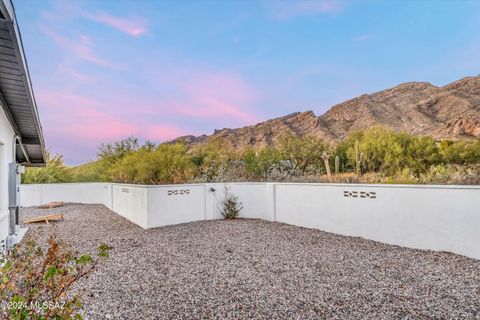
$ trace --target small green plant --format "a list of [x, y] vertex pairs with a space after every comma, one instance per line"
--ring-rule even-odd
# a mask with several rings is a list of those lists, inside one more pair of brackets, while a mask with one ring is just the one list
[[36, 320], [45, 319], [82, 319], [80, 312], [82, 304], [80, 295], [71, 293], [73, 285], [94, 271], [100, 261], [107, 258], [110, 247], [104, 244], [98, 247], [98, 256], [82, 255], [70, 251], [67, 245], [58, 241], [54, 234], [48, 239], [48, 247], [46, 251], [31, 238], [27, 238], [8, 255], [0, 261], [0, 319], [13, 319], [17, 320], [30, 319]]
[[218, 204], [220, 212], [225, 219], [235, 219], [238, 217], [239, 213], [243, 208], [243, 203], [238, 200], [238, 196], [236, 196], [230, 193], [226, 187], [225, 192], [225, 196], [223, 200], [218, 203], [220, 204]]

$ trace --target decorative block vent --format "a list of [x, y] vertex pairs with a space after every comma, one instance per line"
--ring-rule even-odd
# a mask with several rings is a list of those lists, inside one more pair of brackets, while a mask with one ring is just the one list
[[375, 199], [376, 197], [376, 192], [360, 191], [344, 191], [344, 197], [351, 198], [360, 198]]
[[121, 188], [121, 192], [125, 193], [129, 193], [130, 190], [127, 188]]
[[188, 189], [178, 189], [174, 190], [169, 190], [167, 191], [167, 195], [171, 196], [176, 195], [186, 195], [190, 194], [190, 190]]

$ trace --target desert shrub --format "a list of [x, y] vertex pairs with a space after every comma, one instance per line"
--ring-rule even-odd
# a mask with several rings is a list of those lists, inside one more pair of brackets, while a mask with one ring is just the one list
[[243, 204], [239, 201], [238, 196], [236, 196], [230, 193], [226, 187], [225, 190], [224, 199], [223, 199], [218, 203], [218, 207], [222, 216], [226, 219], [233, 219], [237, 218], [240, 212], [243, 208]]
[[454, 168], [449, 180], [447, 183], [452, 184], [478, 185], [480, 185], [480, 163], [469, 165], [458, 165], [450, 166]]
[[[403, 166], [403, 153], [405, 149], [405, 137], [396, 137], [396, 134], [392, 131], [380, 127], [376, 127], [371, 129], [364, 131], [362, 139], [359, 142], [359, 151], [361, 155], [361, 160], [362, 172], [377, 172], [383, 170], [392, 173]], [[348, 156], [351, 162], [355, 162], [356, 156], [354, 147], [348, 150]]]
[[268, 173], [271, 169], [279, 164], [281, 160], [281, 155], [277, 148], [268, 146], [266, 146], [257, 151], [252, 148], [246, 149], [243, 153], [242, 158], [245, 163], [245, 167], [248, 172], [258, 177], [266, 177]]
[[226, 165], [216, 169], [214, 176], [206, 175], [197, 175], [186, 181], [190, 183], [205, 183], [214, 182], [218, 183], [227, 182], [241, 182], [262, 181], [261, 178], [247, 171], [245, 167]]
[[471, 185], [480, 184], [480, 164], [472, 165], [443, 165], [439, 165], [431, 166], [426, 174], [421, 174], [419, 178], [419, 183], [440, 184], [462, 184]]
[[450, 180], [452, 175], [455, 170], [455, 169], [451, 167], [446, 165], [441, 164], [439, 165], [435, 165], [430, 167], [427, 172], [421, 174], [419, 178], [419, 182], [423, 183], [440, 184], [446, 184]]
[[338, 142], [335, 147], [333, 151], [333, 159], [337, 156], [339, 157], [340, 165], [340, 171], [342, 172], [355, 171], [355, 142], [363, 140], [363, 131], [354, 131], [347, 137]]
[[81, 297], [78, 293], [72, 295], [71, 290], [74, 284], [94, 271], [101, 259], [108, 258], [109, 246], [101, 245], [98, 249], [98, 256], [80, 255], [69, 250], [68, 246], [58, 241], [53, 234], [48, 241], [48, 247], [46, 251], [30, 238], [25, 239], [23, 243], [19, 245], [4, 259], [0, 261], [0, 299], [2, 306], [0, 312], [1, 318], [12, 319], [83, 319], [79, 312], [82, 306]]
[[195, 166], [196, 175], [199, 180], [206, 182], [210, 182], [217, 181], [219, 176], [229, 171], [230, 163], [235, 160], [239, 160], [238, 156], [234, 151], [218, 142], [214, 141], [194, 148], [190, 153], [192, 162]]
[[72, 177], [72, 181], [79, 182], [95, 182], [108, 181], [109, 177], [106, 173], [108, 171], [109, 167], [108, 163], [104, 160], [98, 160], [90, 162], [77, 166], [72, 167], [69, 169]]
[[439, 164], [443, 162], [442, 156], [437, 142], [433, 138], [426, 136], [412, 136], [408, 135], [408, 142], [404, 156], [406, 158], [404, 167], [408, 167], [413, 171], [415, 175], [428, 172], [431, 166]]
[[443, 141], [440, 145], [441, 153], [443, 157], [445, 163], [454, 164], [480, 164], [480, 139], [476, 139], [474, 140], [464, 140], [455, 142], [449, 141]]
[[382, 182], [388, 184], [414, 184], [418, 183], [418, 178], [413, 171], [409, 168], [398, 169], [395, 173], [388, 175], [381, 175], [376, 178], [380, 178], [383, 177]]
[[243, 153], [242, 158], [245, 163], [245, 167], [247, 171], [259, 176], [263, 175], [264, 169], [260, 164], [258, 158], [258, 152], [252, 148], [247, 148]]
[[284, 161], [288, 161], [291, 165], [292, 171], [299, 171], [303, 173], [321, 173], [323, 170], [323, 161], [321, 157], [324, 151], [328, 151], [328, 145], [324, 143], [322, 139], [312, 136], [307, 136], [299, 137], [291, 135], [286, 135], [280, 139], [277, 148], [279, 154], [279, 158]]
[[184, 144], [178, 143], [173, 144], [163, 144], [153, 149], [142, 148], [134, 152], [129, 153], [119, 160], [112, 164], [108, 172], [111, 181], [125, 183], [148, 184], [177, 183], [181, 183], [191, 178], [193, 174], [193, 164]]
[[46, 166], [42, 168], [28, 167], [22, 177], [22, 183], [26, 184], [41, 183], [54, 183], [71, 182], [73, 179], [68, 167], [66, 167], [63, 160], [63, 156], [59, 155], [55, 155], [53, 156], [47, 153], [46, 160]]
[[346, 157], [349, 168], [355, 168], [356, 156], [355, 143], [358, 143], [358, 151], [361, 162], [361, 172], [381, 172], [389, 176], [400, 175], [416, 175], [427, 172], [429, 167], [442, 162], [442, 157], [437, 143], [433, 138], [421, 136], [413, 136], [403, 132], [398, 132], [380, 127], [374, 127], [361, 133], [355, 133], [355, 136], [347, 138], [345, 141], [340, 143], [335, 152], [341, 158]]
[[134, 137], [127, 137], [127, 138], [111, 143], [101, 144], [97, 152], [97, 158], [100, 160], [104, 160], [111, 163], [121, 159], [127, 155], [140, 149], [140, 144], [138, 138]]

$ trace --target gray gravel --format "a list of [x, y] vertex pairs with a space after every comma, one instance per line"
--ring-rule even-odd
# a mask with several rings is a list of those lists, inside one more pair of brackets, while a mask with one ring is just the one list
[[48, 225], [35, 225], [28, 232], [43, 242], [54, 227], [60, 238], [81, 252], [94, 252], [99, 243], [105, 242], [113, 247], [110, 257], [92, 276], [78, 284], [78, 289], [84, 289], [84, 310], [86, 319], [480, 319], [480, 261], [449, 253], [408, 249], [354, 237], [346, 237], [320, 231], [260, 220], [242, 219], [231, 221], [205, 221], [144, 230], [100, 205], [80, 205], [70, 204], [60, 208], [42, 210], [30, 208], [22, 208], [22, 216], [60, 212], [65, 213], [65, 221]]

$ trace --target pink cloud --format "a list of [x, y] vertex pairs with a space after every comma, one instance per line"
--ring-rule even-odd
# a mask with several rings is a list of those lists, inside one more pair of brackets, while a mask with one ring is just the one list
[[82, 109], [68, 114], [70, 121], [66, 122], [64, 128], [52, 129], [57, 130], [62, 134], [67, 134], [77, 139], [87, 139], [93, 142], [97, 145], [102, 142], [116, 140], [131, 135], [136, 135], [137, 131], [137, 127], [127, 122], [117, 119], [109, 114], [95, 110], [95, 109], [84, 108]]
[[42, 107], [49, 122], [56, 124], [43, 128], [49, 135], [59, 135], [71, 137], [73, 143], [84, 144], [85, 142], [98, 144], [100, 142], [120, 138], [137, 133], [137, 128], [132, 124], [117, 118], [109, 113], [98, 110], [102, 104], [94, 99], [74, 94], [38, 89], [36, 92], [36, 97], [38, 102]]
[[240, 74], [192, 66], [182, 68], [177, 65], [173, 68], [152, 64], [147, 68], [138, 70], [145, 82], [157, 89], [148, 93], [148, 97], [143, 94], [141, 104], [137, 98], [131, 101], [138, 112], [147, 115], [179, 116], [181, 118], [193, 118], [197, 124], [200, 120], [209, 131], [214, 129], [215, 123], [225, 126], [234, 127], [251, 124], [261, 121], [253, 108], [256, 98], [256, 92]]
[[[45, 134], [55, 140], [61, 137], [68, 137], [73, 144], [88, 146], [94, 148], [105, 142], [109, 142], [121, 139], [131, 135], [159, 142], [169, 140], [192, 133], [172, 124], [151, 123], [150, 118], [135, 118], [136, 108], [128, 108], [128, 101], [123, 105], [114, 104], [110, 101], [103, 102], [96, 99], [72, 93], [54, 91], [40, 88], [36, 92], [37, 101], [42, 111], [43, 121], [54, 124], [44, 128]], [[128, 112], [120, 117], [115, 109], [119, 109]], [[114, 109], [109, 106], [115, 105]]]
[[118, 69], [118, 66], [115, 65], [106, 60], [100, 58], [93, 54], [93, 46], [91, 38], [85, 35], [81, 35], [76, 39], [71, 39], [63, 36], [59, 34], [48, 28], [41, 27], [41, 31], [60, 47], [81, 59], [98, 65], [112, 69]]
[[114, 28], [120, 31], [133, 37], [138, 37], [142, 35], [147, 32], [147, 27], [146, 23], [144, 19], [138, 17], [122, 18], [111, 15], [107, 13], [89, 14], [84, 13], [84, 17], [103, 24]]
[[164, 87], [164, 80], [168, 85], [173, 86], [172, 90], [177, 92], [176, 96], [170, 101], [166, 101], [165, 112], [171, 113], [183, 116], [205, 119], [223, 119], [227, 123], [238, 125], [252, 124], [259, 120], [251, 109], [255, 96], [253, 90], [245, 80], [238, 75], [230, 73], [211, 70], [189, 68], [188, 71], [172, 72], [174, 73], [163, 72], [166, 78], [158, 85]]
[[234, 117], [234, 119], [239, 120], [245, 124], [250, 124], [258, 121], [258, 119], [253, 115], [243, 111], [241, 109], [234, 105], [223, 102], [214, 98], [197, 98], [195, 101], [196, 107], [183, 106], [185, 107], [180, 106], [176, 108], [176, 113], [186, 116], [192, 117], [207, 118], [215, 118]]

